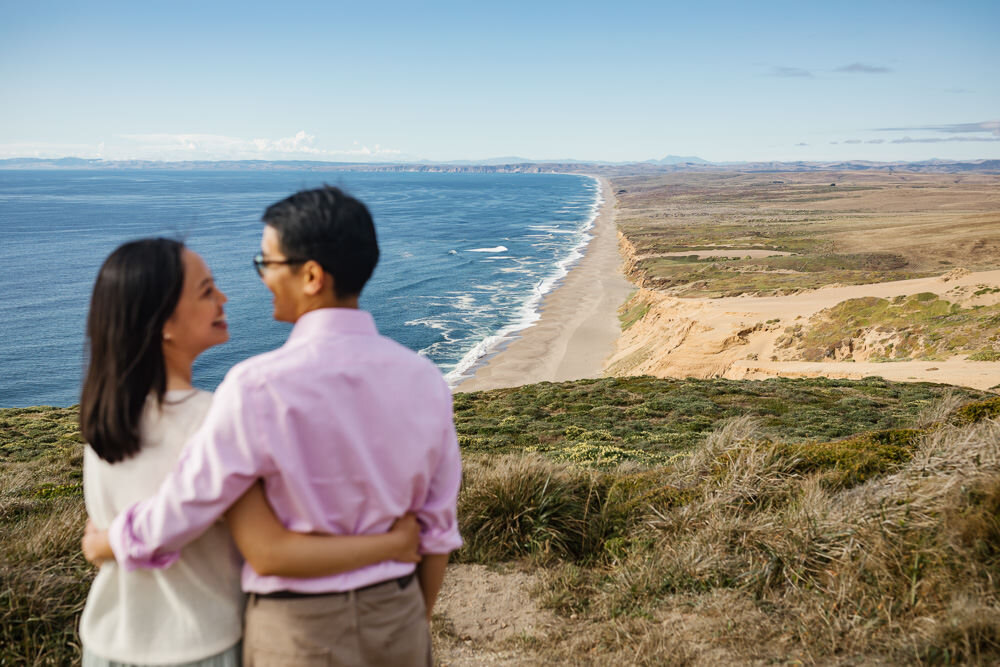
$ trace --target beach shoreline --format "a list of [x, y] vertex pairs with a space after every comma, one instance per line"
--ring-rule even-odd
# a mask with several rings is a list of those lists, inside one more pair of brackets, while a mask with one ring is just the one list
[[455, 390], [465, 392], [510, 387], [545, 381], [553, 382], [603, 376], [605, 362], [614, 352], [620, 329], [617, 311], [635, 287], [625, 277], [622, 270], [623, 259], [618, 250], [618, 235], [615, 220], [615, 198], [608, 179], [597, 177], [601, 189], [602, 203], [590, 231], [592, 237], [584, 249], [582, 257], [571, 267], [559, 285], [544, 297], [539, 307], [540, 318], [530, 326], [518, 332], [474, 370], [473, 375], [456, 385]]

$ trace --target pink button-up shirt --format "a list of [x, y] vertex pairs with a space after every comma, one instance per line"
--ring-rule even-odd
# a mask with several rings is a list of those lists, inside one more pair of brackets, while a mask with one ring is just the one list
[[[263, 479], [268, 500], [281, 521], [291, 530], [342, 535], [383, 533], [406, 511], [415, 511], [421, 524], [421, 552], [443, 554], [462, 545], [456, 522], [456, 504], [461, 475], [459, 450], [453, 421], [450, 391], [436, 367], [428, 360], [378, 334], [370, 314], [356, 309], [320, 309], [301, 316], [284, 346], [236, 365], [218, 388], [204, 423], [188, 443], [177, 465], [154, 496], [129, 508], [113, 520], [108, 533], [117, 562], [125, 569], [166, 567], [177, 559], [179, 550], [213, 523], [259, 478]], [[258, 575], [245, 564], [242, 577], [244, 591], [261, 593], [283, 590], [306, 592], [345, 591], [412, 573], [414, 564], [389, 561], [346, 573], [307, 580]]]

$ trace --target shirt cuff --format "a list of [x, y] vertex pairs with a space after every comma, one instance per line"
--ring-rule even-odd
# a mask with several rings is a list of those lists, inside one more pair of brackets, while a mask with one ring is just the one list
[[150, 551], [134, 533], [133, 528], [134, 515], [139, 503], [136, 503], [120, 514], [113, 520], [108, 530], [108, 540], [116, 561], [124, 571], [129, 572], [139, 568], [146, 569], [163, 569], [168, 567], [178, 560], [180, 552], [173, 552], [157, 554]]
[[463, 545], [463, 541], [458, 531], [457, 527], [450, 530], [432, 530], [421, 534], [420, 539], [420, 553], [425, 554], [446, 554], [456, 550]]

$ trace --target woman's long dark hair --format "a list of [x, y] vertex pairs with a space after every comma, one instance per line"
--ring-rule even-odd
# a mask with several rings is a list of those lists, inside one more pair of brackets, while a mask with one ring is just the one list
[[101, 458], [111, 463], [126, 459], [140, 450], [140, 420], [147, 397], [152, 392], [162, 404], [166, 388], [166, 368], [162, 348], [162, 332], [165, 323], [175, 309], [183, 287], [183, 243], [169, 239], [154, 238], [129, 242], [116, 249], [103, 263], [95, 283], [88, 316], [86, 333], [89, 358], [81, 395], [80, 424], [83, 437]]

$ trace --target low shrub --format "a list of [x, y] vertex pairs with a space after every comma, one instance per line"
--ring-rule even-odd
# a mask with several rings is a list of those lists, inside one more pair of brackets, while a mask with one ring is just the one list
[[973, 402], [967, 404], [957, 409], [954, 414], [954, 420], [960, 424], [970, 424], [977, 423], [986, 419], [995, 419], [1000, 417], [1000, 396], [981, 401]]
[[822, 473], [819, 479], [830, 489], [847, 489], [873, 478], [887, 474], [912, 458], [922, 432], [916, 429], [893, 429], [866, 433], [842, 440], [822, 443], [805, 443], [783, 444], [779, 446], [780, 454], [793, 460], [792, 470], [805, 474], [815, 472]]

